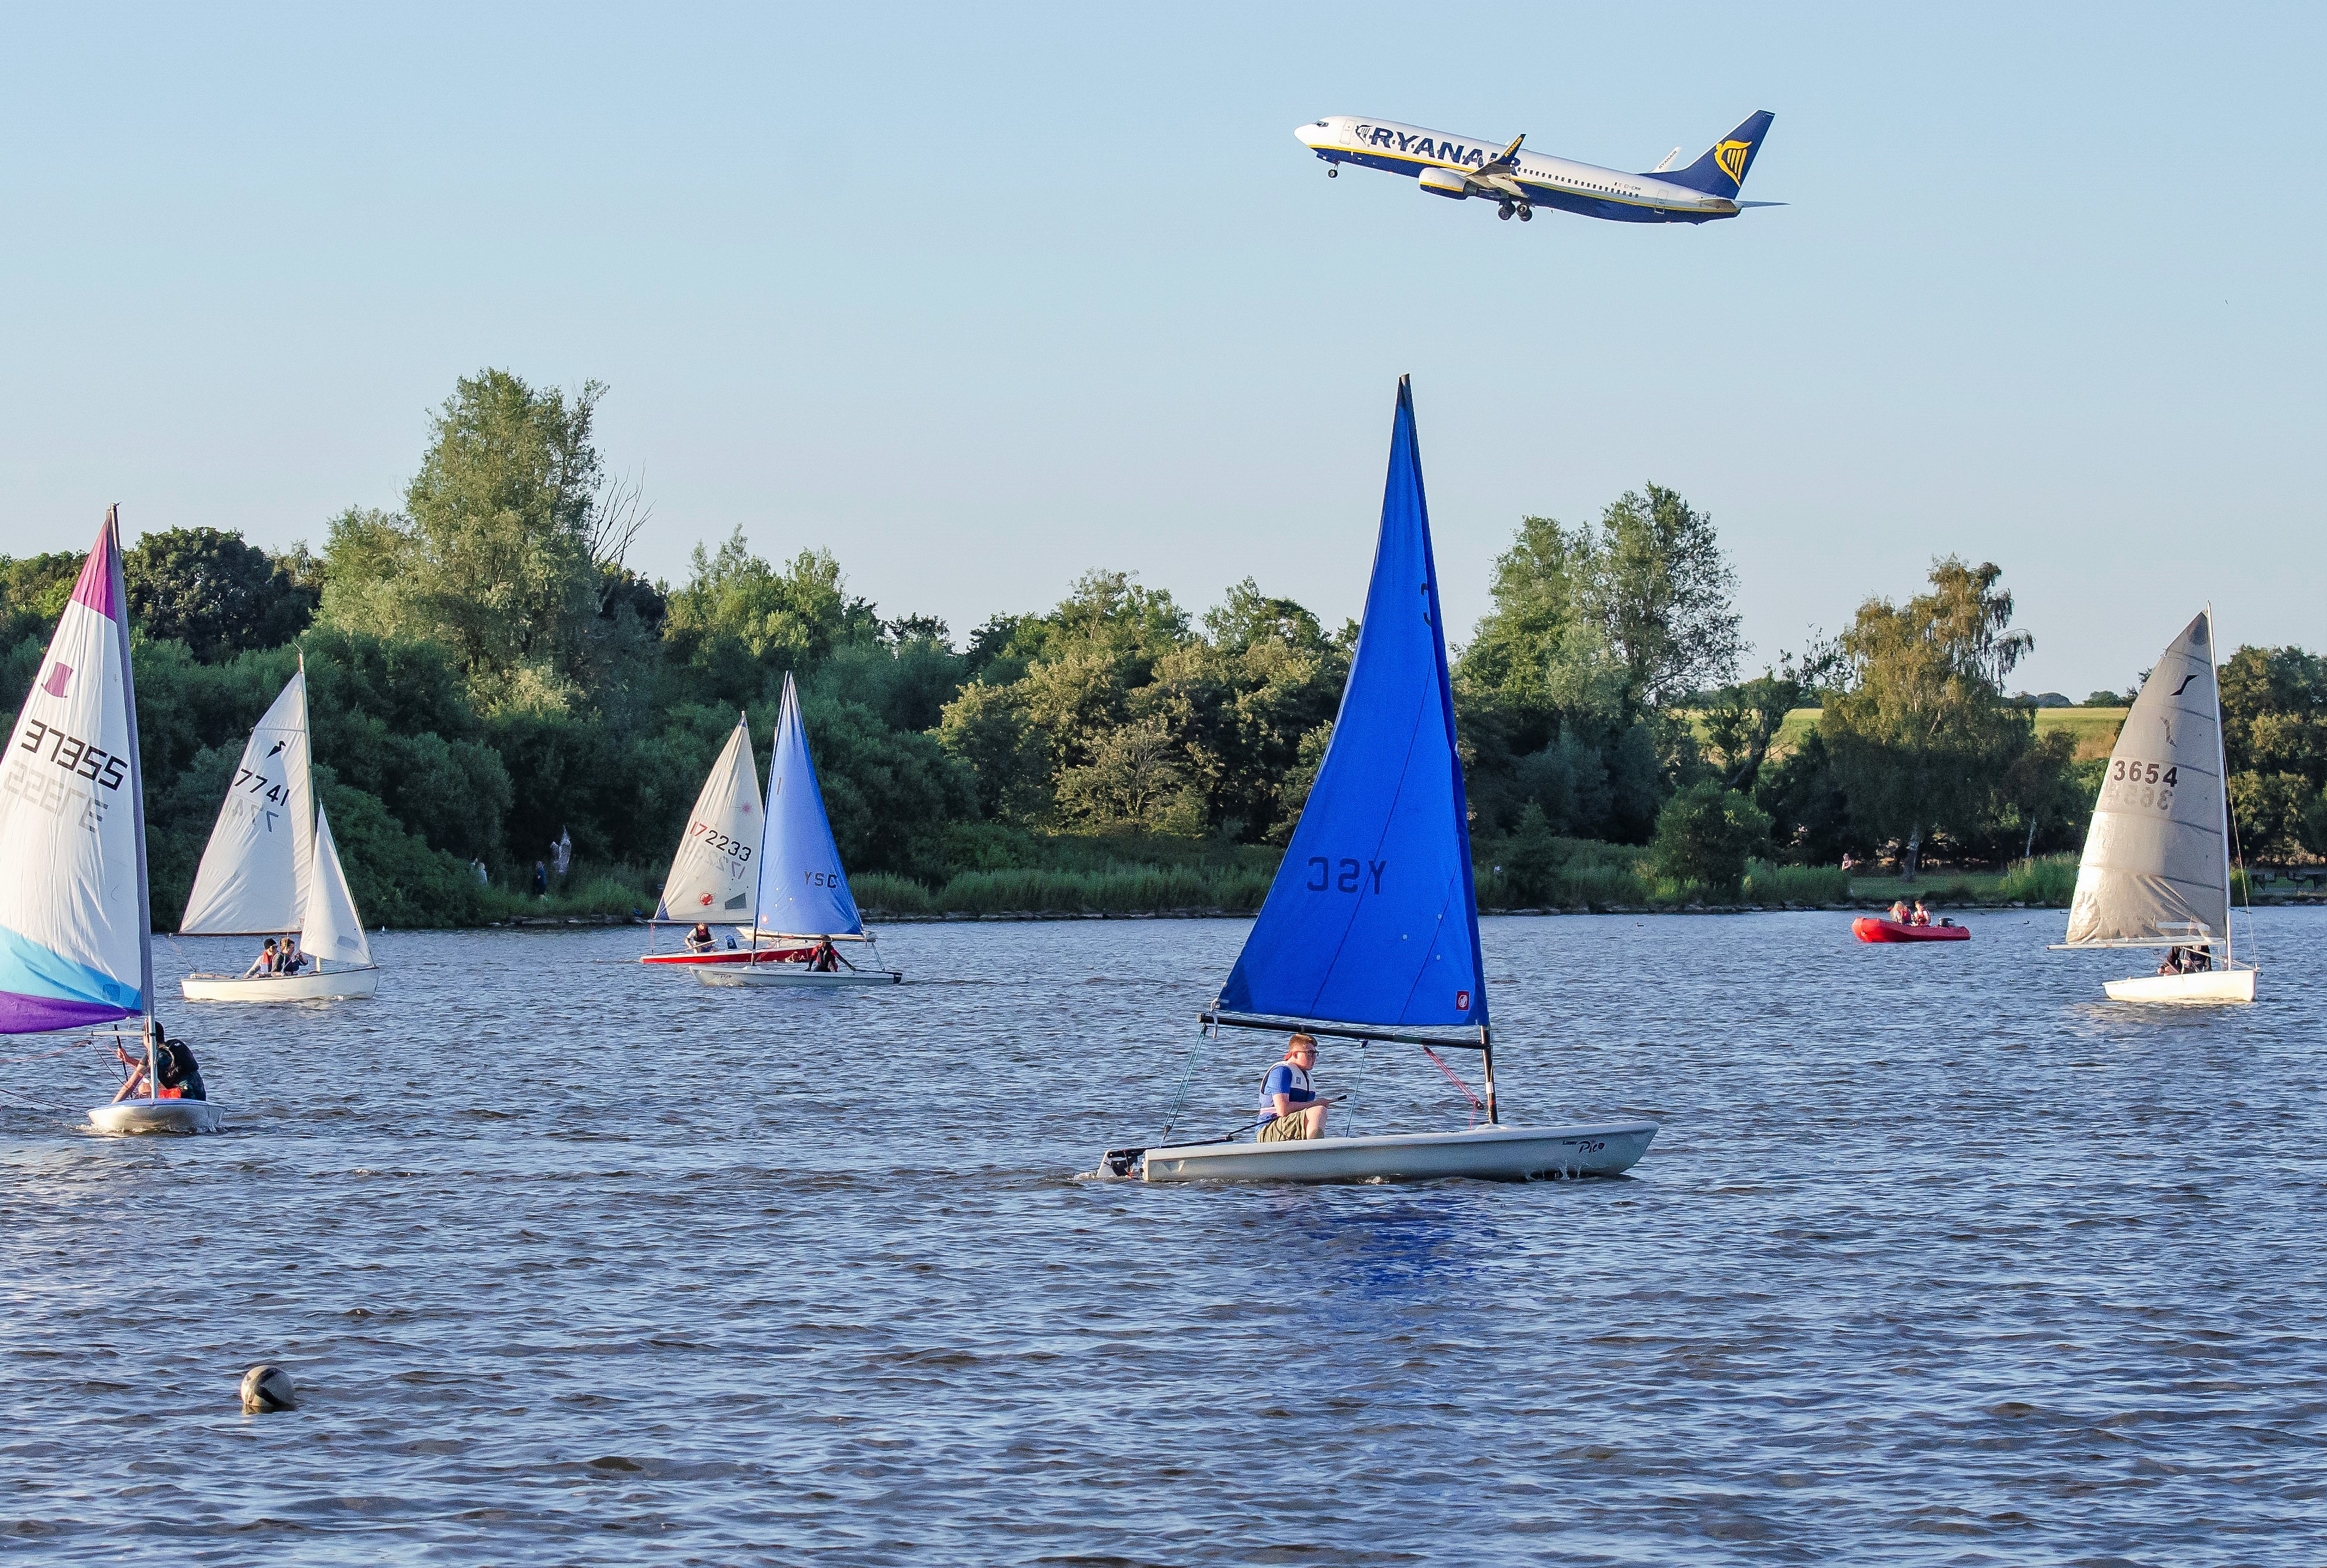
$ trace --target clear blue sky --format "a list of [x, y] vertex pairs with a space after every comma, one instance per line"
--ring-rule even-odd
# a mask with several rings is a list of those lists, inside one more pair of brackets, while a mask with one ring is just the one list
[[[1864, 595], [1911, 593], [1937, 551], [1998, 561], [2038, 648], [2017, 684], [2075, 695], [2130, 680], [2209, 597], [2231, 640], [2322, 644], [2322, 368], [2319, 8], [1524, 6], [437, 8], [18, 12], [0, 66], [7, 349], [0, 358], [0, 552], [83, 547], [108, 500], [131, 527], [229, 527], [266, 546], [311, 539], [348, 503], [393, 505], [455, 377], [493, 364], [542, 383], [608, 382], [601, 443], [616, 468], [642, 471], [655, 521], [633, 564], [676, 579], [693, 544], [740, 527], [763, 554], [826, 545], [883, 611], [941, 613], [961, 632], [993, 611], [1046, 607], [1088, 566], [1124, 566], [1200, 608], [1247, 574], [1337, 621], [1360, 603], [1397, 373], [1414, 374], [1445, 599], [1460, 630], [1485, 609], [1488, 565], [1527, 511], [1579, 519], [1651, 478], [1712, 512], [1740, 569], [1746, 627], [1763, 658], [1846, 621]], [[1331, 181], [1290, 133], [1320, 114], [1364, 113], [1640, 170], [1765, 107], [1778, 117], [1745, 195], [1795, 204], [1695, 230], [1543, 217], [1525, 227], [1365, 173]]]

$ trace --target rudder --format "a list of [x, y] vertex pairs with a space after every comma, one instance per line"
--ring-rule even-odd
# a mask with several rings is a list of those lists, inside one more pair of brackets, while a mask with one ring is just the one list
[[1738, 192], [1774, 117], [1771, 111], [1757, 111], [1686, 169], [1646, 176], [1724, 198], [1734, 198]]

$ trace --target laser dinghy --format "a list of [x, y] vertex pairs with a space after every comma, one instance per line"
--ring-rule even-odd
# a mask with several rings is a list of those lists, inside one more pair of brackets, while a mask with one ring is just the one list
[[1361, 630], [1332, 741], [1276, 877], [1227, 982], [1201, 1022], [1211, 1029], [1258, 1030], [1479, 1051], [1484, 1082], [1483, 1122], [1466, 1129], [1263, 1142], [1229, 1138], [1107, 1151], [1100, 1173], [1164, 1182], [1214, 1181], [1339, 1181], [1454, 1176], [1518, 1180], [1554, 1175], [1617, 1175], [1642, 1157], [1659, 1128], [1649, 1120], [1512, 1127], [1499, 1121], [1487, 991], [1477, 925], [1466, 809], [1410, 389], [1400, 378], [1378, 540]]

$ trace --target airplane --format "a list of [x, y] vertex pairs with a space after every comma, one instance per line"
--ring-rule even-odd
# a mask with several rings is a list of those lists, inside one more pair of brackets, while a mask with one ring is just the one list
[[1676, 147], [1653, 171], [1638, 175], [1522, 151], [1524, 134], [1497, 152], [1491, 144], [1385, 121], [1332, 116], [1298, 128], [1294, 135], [1326, 163], [1329, 176], [1337, 176], [1343, 163], [1416, 178], [1422, 191], [1457, 201], [1475, 197], [1498, 201], [1500, 218], [1530, 220], [1537, 206], [1615, 221], [1699, 223], [1737, 216], [1742, 209], [1787, 205], [1781, 202], [1740, 201], [1736, 196], [1774, 116], [1758, 111], [1687, 168], [1673, 168], [1681, 150]]

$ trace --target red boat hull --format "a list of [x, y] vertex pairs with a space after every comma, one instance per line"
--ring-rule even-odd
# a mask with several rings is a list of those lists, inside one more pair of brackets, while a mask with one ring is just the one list
[[1852, 929], [1858, 940], [1869, 943], [1895, 943], [1967, 940], [1971, 933], [1964, 926], [1911, 925], [1883, 919], [1861, 917], [1854, 919]]
[[643, 955], [640, 960], [642, 964], [668, 966], [737, 965], [749, 963], [756, 957], [762, 961], [804, 961], [810, 949], [806, 947], [791, 948], [762, 947], [755, 953], [748, 948], [724, 949], [704, 953], [678, 952]]

